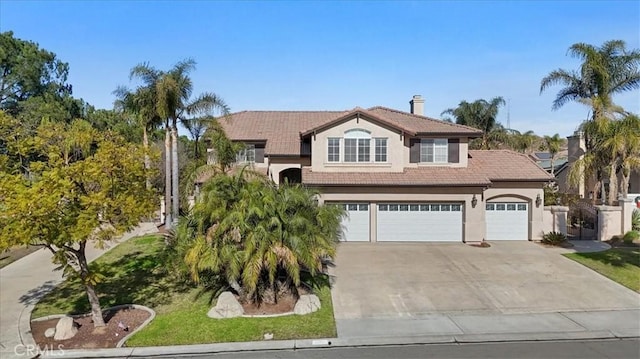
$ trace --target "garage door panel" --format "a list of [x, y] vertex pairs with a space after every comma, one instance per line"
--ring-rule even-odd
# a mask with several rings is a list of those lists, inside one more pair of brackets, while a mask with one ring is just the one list
[[379, 204], [377, 215], [377, 240], [381, 242], [389, 241], [462, 241], [462, 205], [458, 204], [415, 203], [409, 204]]
[[370, 223], [369, 204], [363, 203], [346, 203], [341, 205], [346, 211], [346, 215], [342, 220], [342, 231], [343, 231], [341, 240], [349, 242], [368, 242], [370, 239], [370, 232], [369, 234]]
[[527, 203], [509, 203], [495, 202], [486, 204], [486, 224], [487, 228], [486, 239], [495, 241], [498, 240], [528, 240], [529, 216]]

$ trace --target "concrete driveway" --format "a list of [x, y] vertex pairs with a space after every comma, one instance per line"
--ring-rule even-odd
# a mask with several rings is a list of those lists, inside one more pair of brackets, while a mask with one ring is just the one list
[[341, 243], [332, 273], [335, 281], [332, 293], [336, 321], [354, 319], [379, 318], [407, 318], [428, 317], [434, 314], [507, 314], [636, 309], [640, 308], [640, 295], [559, 254], [555, 251], [531, 242], [505, 242], [491, 242], [492, 248], [478, 248], [459, 243], [446, 244], [422, 243]]

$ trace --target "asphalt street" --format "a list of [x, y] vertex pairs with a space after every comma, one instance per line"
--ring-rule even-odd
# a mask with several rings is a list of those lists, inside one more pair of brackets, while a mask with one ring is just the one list
[[460, 344], [436, 344], [397, 346], [347, 348], [271, 351], [259, 351], [235, 353], [213, 354], [205, 354], [196, 356], [164, 357], [160, 358], [200, 358], [223, 359], [247, 359], [251, 358], [270, 359], [296, 359], [300, 358], [321, 359], [341, 359], [348, 358], [381, 359], [396, 358], [400, 359], [419, 358], [441, 358], [445, 359], [482, 358], [553, 359], [635, 359], [640, 358], [640, 338], [627, 339], [578, 341], [520, 342], [500, 343]]

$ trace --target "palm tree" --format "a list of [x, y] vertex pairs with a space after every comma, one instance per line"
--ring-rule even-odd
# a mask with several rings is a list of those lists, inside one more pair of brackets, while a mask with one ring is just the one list
[[511, 130], [512, 133], [510, 138], [511, 146], [517, 151], [522, 153], [526, 153], [530, 152], [538, 138], [533, 131], [530, 130], [523, 133], [516, 130]]
[[[604, 150], [609, 152], [614, 159], [611, 170], [614, 175], [620, 173], [622, 183], [619, 185], [622, 196], [626, 197], [628, 193], [629, 179], [632, 171], [640, 169], [640, 117], [634, 114], [629, 114], [619, 121], [612, 121], [609, 135], [602, 143]], [[618, 191], [609, 191], [609, 202], [613, 201], [612, 197]]]
[[573, 44], [568, 51], [571, 56], [581, 59], [582, 63], [579, 71], [569, 71], [561, 69], [554, 70], [541, 80], [540, 93], [552, 86], [560, 84], [565, 86], [558, 93], [552, 107], [555, 111], [570, 101], [587, 102], [592, 106], [592, 119], [605, 116], [607, 112], [615, 107], [611, 97], [616, 94], [635, 89], [640, 88], [640, 50], [627, 51], [625, 42], [621, 40], [611, 40], [598, 47], [584, 43]]
[[[124, 86], [120, 86], [112, 93], [116, 95], [114, 106], [116, 110], [132, 116], [135, 123], [141, 127], [143, 132], [143, 145], [145, 152], [144, 164], [146, 169], [149, 170], [150, 166], [148, 131], [157, 128], [162, 122], [155, 110], [155, 102], [154, 95], [150, 89], [145, 87], [139, 87], [133, 92]], [[147, 189], [151, 186], [149, 178], [147, 180]]]
[[215, 177], [205, 185], [200, 199], [196, 204], [191, 214], [191, 221], [182, 218], [178, 228], [191, 222], [193, 230], [175, 231], [189, 234], [196, 239], [176, 238], [175, 242], [190, 241], [190, 249], [186, 252], [185, 260], [194, 279], [199, 280], [202, 273], [219, 273], [226, 279], [229, 285], [246, 300], [259, 303], [268, 300], [277, 301], [278, 289], [285, 288], [295, 295], [302, 279], [301, 273], [308, 272], [312, 277], [322, 272], [324, 261], [335, 254], [343, 211], [339, 206], [318, 205], [315, 199], [316, 193], [298, 185], [283, 185], [276, 187], [266, 179], [246, 178], [242, 172], [234, 176], [219, 175]]
[[481, 99], [470, 103], [466, 101], [461, 101], [457, 108], [451, 108], [442, 112], [441, 115], [452, 115], [455, 119], [455, 123], [477, 128], [483, 131], [480, 147], [482, 149], [490, 149], [491, 143], [504, 139], [504, 132], [502, 127], [496, 120], [500, 105], [504, 106], [506, 103], [502, 97], [496, 97], [488, 101]]
[[551, 175], [555, 177], [554, 170], [555, 172], [555, 166], [554, 164], [556, 156], [560, 150], [564, 142], [562, 138], [557, 133], [552, 136], [544, 135], [544, 147], [550, 153], [551, 157]]
[[165, 189], [166, 217], [165, 224], [169, 229], [178, 218], [180, 205], [179, 200], [178, 147], [178, 122], [187, 123], [189, 116], [196, 116], [210, 113], [216, 110], [225, 116], [230, 112], [228, 107], [221, 98], [212, 93], [204, 93], [192, 100], [193, 84], [188, 74], [195, 69], [195, 60], [189, 59], [177, 63], [169, 72], [159, 71], [145, 63], [138, 65], [131, 70], [131, 76], [141, 79], [147, 88], [155, 94], [155, 111], [165, 124]]
[[[609, 178], [610, 186], [614, 187], [617, 182], [614, 169], [612, 169], [613, 158], [609, 158], [609, 152], [605, 151], [604, 157], [595, 157], [589, 153], [603, 148], [602, 142], [608, 137], [609, 122], [615, 118], [616, 114], [623, 114], [622, 109], [615, 105], [612, 99], [614, 95], [640, 87], [640, 50], [627, 51], [625, 42], [621, 40], [610, 40], [599, 47], [583, 43], [576, 43], [569, 48], [569, 55], [578, 58], [582, 61], [579, 71], [569, 71], [561, 69], [554, 70], [541, 80], [540, 93], [555, 85], [565, 85], [557, 94], [552, 107], [555, 111], [568, 102], [575, 101], [591, 106], [591, 118], [582, 125], [585, 136], [586, 154], [584, 159], [573, 172], [577, 173], [586, 171], [596, 178], [596, 186], [604, 187], [604, 178]], [[615, 193], [610, 188], [610, 194], [608, 202]]]

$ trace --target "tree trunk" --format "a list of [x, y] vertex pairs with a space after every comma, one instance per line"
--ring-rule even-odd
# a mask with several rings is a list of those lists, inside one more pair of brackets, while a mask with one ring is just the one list
[[168, 122], [167, 122], [165, 130], [165, 229], [172, 229], [172, 220], [171, 181], [171, 147], [170, 128]]
[[179, 176], [178, 149], [178, 143], [177, 139], [178, 135], [177, 123], [177, 119], [173, 119], [171, 131], [171, 136], [172, 146], [171, 150], [172, 156], [172, 171], [171, 173], [173, 205], [172, 209], [173, 215], [173, 220], [177, 221], [179, 214], [179, 181], [178, 174]]
[[244, 299], [245, 293], [245, 291], [244, 290], [236, 280], [231, 280], [233, 281], [229, 281], [229, 284], [232, 289], [242, 298]]
[[615, 169], [615, 164], [612, 164], [609, 173], [609, 189], [607, 195], [607, 205], [612, 206], [616, 200], [617, 190], [617, 179]]
[[555, 179], [554, 170], [554, 166], [555, 168], [554, 164], [555, 154], [552, 154], [551, 159], [551, 164], [550, 162], [551, 169], [551, 173], [552, 177], [554, 177]]
[[623, 168], [622, 173], [622, 184], [621, 193], [624, 198], [627, 198], [628, 194], [629, 183], [631, 171]]
[[[143, 126], [143, 145], [145, 152], [144, 158], [144, 162], [145, 170], [149, 171], [150, 167], [150, 158], [148, 152], [149, 150], [148, 135], [146, 126]], [[149, 189], [151, 188], [151, 183], [148, 172], [147, 171], [146, 178], [146, 188]]]
[[80, 244], [80, 249], [73, 253], [77, 256], [80, 275], [80, 277], [85, 287], [85, 289], [91, 308], [92, 319], [95, 327], [101, 327], [105, 326], [104, 320], [99, 300], [94, 287], [89, 281], [88, 278], [90, 273], [88, 264], [85, 253], [86, 241], [85, 241]]

